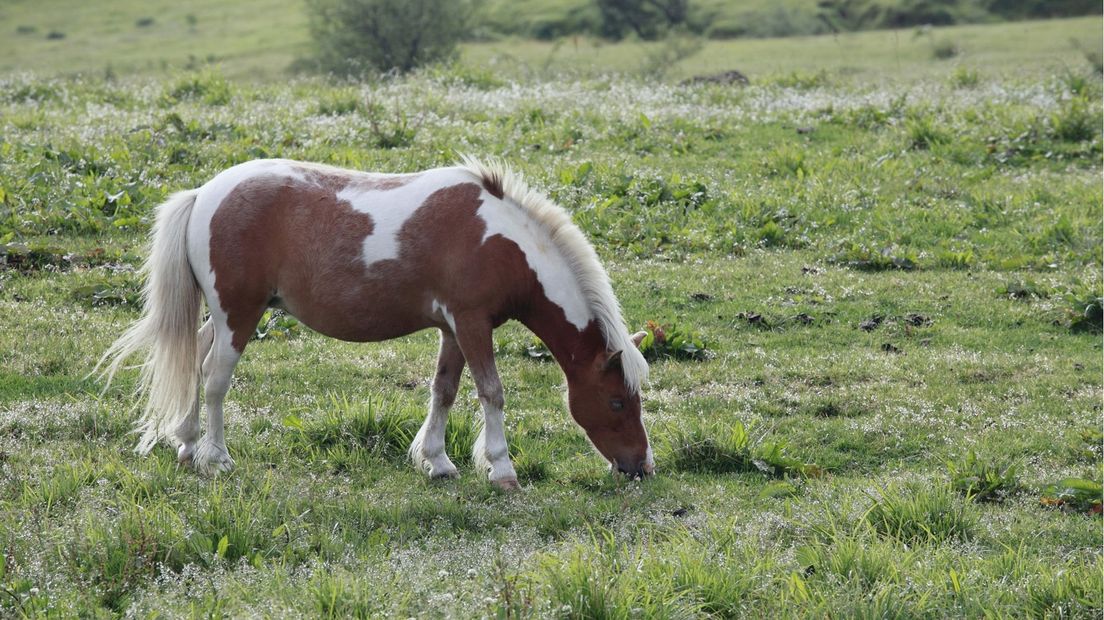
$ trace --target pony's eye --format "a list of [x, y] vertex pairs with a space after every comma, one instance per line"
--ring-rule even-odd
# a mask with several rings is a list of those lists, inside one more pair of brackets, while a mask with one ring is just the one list
[[623, 409], [624, 405], [623, 401], [620, 399], [610, 399], [610, 405], [611, 409], [615, 411], [619, 411]]

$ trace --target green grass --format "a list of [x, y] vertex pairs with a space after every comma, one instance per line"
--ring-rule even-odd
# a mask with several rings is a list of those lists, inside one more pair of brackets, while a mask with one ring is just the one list
[[[318, 80], [249, 84], [212, 70], [141, 77], [5, 77], [0, 92], [0, 535], [0, 616], [347, 617], [413, 616], [578, 617], [1098, 617], [1102, 614], [1100, 516], [1091, 515], [1101, 479], [1101, 261], [1101, 80], [1085, 67], [1012, 49], [1017, 28], [1031, 32], [1022, 47], [1043, 46], [1042, 31], [1093, 26], [1076, 20], [961, 30], [1008, 41], [990, 65], [964, 71], [920, 48], [898, 76], [891, 45], [856, 74], [838, 70], [820, 39], [751, 42], [767, 80], [744, 89], [656, 84], [635, 74], [595, 78], [562, 49], [568, 79], [540, 74], [517, 80], [466, 64], [375, 84], [331, 84]], [[470, 378], [463, 379], [446, 438], [461, 479], [431, 482], [407, 462], [403, 453], [425, 410], [437, 341], [431, 332], [367, 346], [335, 342], [277, 316], [245, 353], [227, 403], [228, 443], [238, 469], [213, 481], [178, 467], [169, 448], [134, 456], [132, 370], [101, 398], [99, 385], [83, 378], [116, 335], [137, 316], [134, 294], [152, 207], [174, 190], [197, 185], [228, 165], [259, 156], [293, 157], [375, 170], [409, 171], [453, 161], [455, 150], [499, 154], [570, 210], [605, 260], [632, 330], [661, 327], [711, 355], [658, 355], [643, 400], [659, 474], [642, 482], [612, 477], [564, 408], [558, 367], [533, 355], [533, 336], [514, 323], [496, 331], [495, 344], [507, 400], [507, 437], [525, 492], [500, 494], [470, 469], [479, 406]], [[735, 42], [703, 51], [716, 64], [734, 59]], [[827, 66], [802, 66], [782, 58], [819, 57]], [[872, 47], [891, 33], [854, 35]]]

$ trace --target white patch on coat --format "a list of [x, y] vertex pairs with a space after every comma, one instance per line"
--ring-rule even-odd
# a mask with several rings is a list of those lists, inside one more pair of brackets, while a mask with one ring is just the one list
[[456, 333], [455, 317], [450, 313], [445, 305], [434, 299], [432, 302], [432, 310], [434, 315], [440, 317], [447, 323], [453, 334]]
[[483, 202], [476, 213], [485, 221], [484, 244], [491, 236], [500, 235], [518, 245], [543, 288], [546, 296], [551, 302], [562, 308], [568, 321], [580, 331], [586, 328], [593, 316], [575, 275], [544, 227], [523, 210], [494, 197], [485, 191], [480, 195]]
[[355, 211], [369, 215], [373, 223], [373, 231], [363, 241], [363, 258], [366, 268], [377, 262], [398, 258], [400, 250], [398, 235], [403, 226], [434, 192], [451, 185], [471, 181], [462, 175], [456, 174], [449, 175], [433, 174], [442, 170], [424, 173], [417, 179], [404, 186], [385, 190], [369, 189], [353, 184], [337, 192], [337, 198], [348, 203]]

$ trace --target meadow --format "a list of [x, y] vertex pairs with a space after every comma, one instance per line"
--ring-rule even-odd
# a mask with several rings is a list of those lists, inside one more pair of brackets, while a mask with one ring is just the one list
[[[1100, 617], [1104, 612], [1101, 536], [1102, 296], [1101, 77], [1083, 51], [1100, 48], [1099, 18], [940, 29], [935, 32], [712, 43], [658, 73], [635, 43], [603, 47], [617, 72], [570, 60], [567, 45], [526, 43], [509, 56], [467, 45], [460, 63], [376, 82], [342, 83], [315, 78], [233, 80], [243, 65], [108, 74], [93, 62], [82, 75], [61, 68], [0, 76], [0, 578], [0, 617], [280, 617]], [[496, 349], [507, 400], [507, 437], [524, 491], [500, 493], [472, 471], [470, 451], [480, 407], [466, 375], [448, 430], [448, 453], [462, 470], [459, 480], [430, 481], [411, 467], [404, 453], [425, 412], [437, 340], [431, 332], [367, 346], [330, 341], [279, 315], [266, 316], [236, 373], [227, 408], [228, 444], [238, 468], [213, 480], [179, 467], [169, 447], [134, 456], [132, 370], [106, 393], [85, 374], [137, 312], [140, 264], [152, 208], [174, 190], [199, 185], [227, 166], [256, 157], [290, 157], [370, 170], [410, 171], [453, 162], [460, 151], [501, 157], [570, 211], [605, 261], [631, 328], [661, 332], [643, 402], [658, 474], [640, 482], [613, 477], [563, 408], [563, 377], [531, 334], [511, 323], [496, 331]], [[752, 85], [679, 84], [702, 67], [745, 69]], [[941, 60], [927, 37], [963, 42], [957, 56]]]

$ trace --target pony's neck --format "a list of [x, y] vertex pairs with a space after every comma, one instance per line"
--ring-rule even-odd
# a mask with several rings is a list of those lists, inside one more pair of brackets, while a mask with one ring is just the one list
[[517, 318], [544, 342], [564, 372], [569, 382], [581, 372], [585, 371], [594, 361], [599, 353], [604, 353], [607, 346], [597, 320], [591, 320], [583, 330], [579, 330], [576, 326], [567, 320], [562, 308], [550, 301], [542, 295], [538, 295], [539, 299], [532, 304], [528, 312]]

